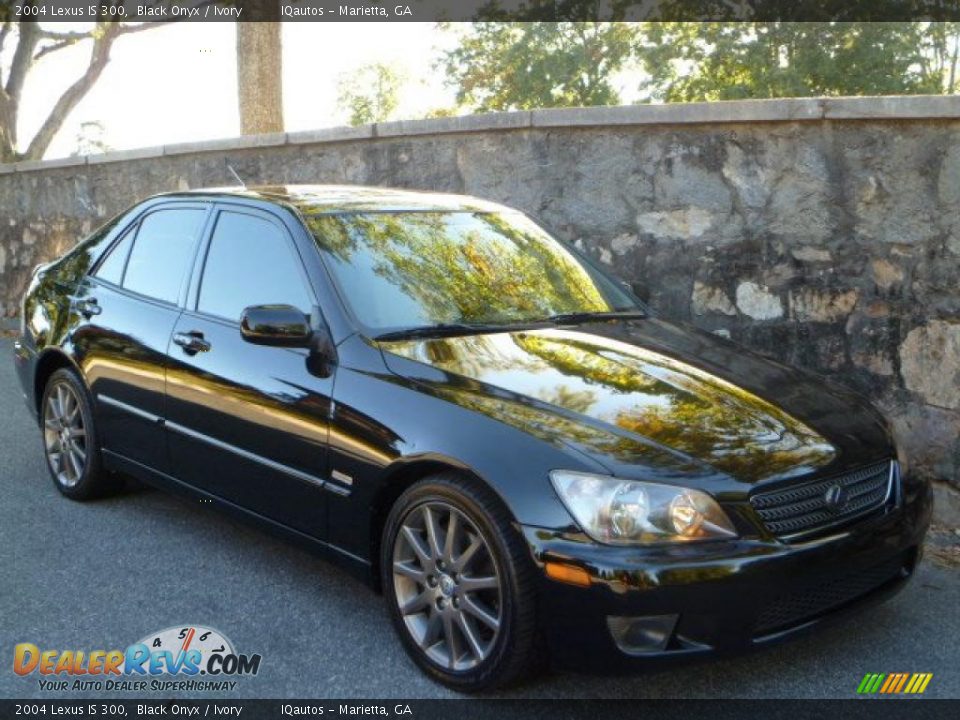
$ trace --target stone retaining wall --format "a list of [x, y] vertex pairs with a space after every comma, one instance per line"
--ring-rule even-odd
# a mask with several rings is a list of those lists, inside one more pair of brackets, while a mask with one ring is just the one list
[[0, 315], [13, 315], [32, 266], [61, 252], [111, 214], [153, 193], [184, 188], [235, 184], [226, 166], [230, 165], [249, 183], [359, 183], [468, 193], [519, 207], [539, 218], [552, 232], [583, 247], [627, 280], [644, 279], [651, 287], [653, 305], [667, 316], [725, 334], [778, 359], [833, 376], [873, 397], [892, 417], [914, 465], [931, 476], [960, 484], [960, 96], [783, 100], [535, 111], [393, 123], [159, 147], [73, 159], [0, 166]]

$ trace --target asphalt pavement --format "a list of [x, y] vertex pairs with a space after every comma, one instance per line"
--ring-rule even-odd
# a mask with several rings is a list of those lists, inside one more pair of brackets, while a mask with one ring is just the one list
[[[171, 626], [200, 624], [221, 630], [241, 652], [263, 655], [259, 675], [239, 679], [234, 692], [211, 693], [167, 692], [171, 697], [374, 698], [442, 698], [456, 695], [424, 677], [407, 658], [394, 636], [380, 597], [328, 562], [204, 506], [135, 486], [116, 496], [91, 503], [74, 503], [58, 495], [46, 471], [38, 432], [21, 400], [12, 363], [12, 342], [0, 341], [0, 697], [61, 699], [75, 697], [138, 698], [129, 692], [42, 692], [36, 674], [21, 678], [12, 672], [13, 645], [29, 641], [44, 649], [121, 649], [151, 633]], [[549, 674], [498, 696], [518, 698], [851, 698], [866, 672], [933, 672], [925, 697], [960, 697], [960, 569], [939, 566], [925, 558], [911, 584], [890, 603], [864, 611], [850, 621], [776, 647], [732, 659], [706, 661], [634, 675], [609, 677], [562, 673]]]

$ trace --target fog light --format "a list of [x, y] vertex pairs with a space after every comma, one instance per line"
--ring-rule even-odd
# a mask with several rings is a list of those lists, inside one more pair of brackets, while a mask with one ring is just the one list
[[654, 653], [665, 649], [671, 637], [678, 619], [678, 615], [658, 615], [654, 616], [628, 617], [611, 616], [607, 618], [607, 623], [612, 636], [618, 648], [626, 654], [639, 655]]

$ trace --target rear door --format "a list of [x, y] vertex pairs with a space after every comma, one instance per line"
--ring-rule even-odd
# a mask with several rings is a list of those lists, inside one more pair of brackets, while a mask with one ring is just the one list
[[165, 377], [168, 343], [186, 291], [187, 278], [210, 206], [200, 203], [181, 203], [156, 206], [146, 211], [114, 243], [79, 289], [72, 308], [81, 320], [72, 337], [95, 403], [103, 449], [161, 471], [169, 467], [165, 441], [159, 422], [165, 414]]
[[327, 448], [333, 377], [319, 377], [308, 371], [308, 350], [256, 345], [244, 341], [238, 321], [244, 307], [261, 304], [289, 304], [309, 315], [317, 302], [291, 234], [282, 220], [265, 210], [230, 204], [217, 205], [209, 236], [197, 260], [197, 270], [187, 307], [174, 326], [174, 336], [184, 344], [170, 346], [170, 367], [167, 378], [167, 427], [173, 474], [187, 483], [320, 539], [325, 535]]

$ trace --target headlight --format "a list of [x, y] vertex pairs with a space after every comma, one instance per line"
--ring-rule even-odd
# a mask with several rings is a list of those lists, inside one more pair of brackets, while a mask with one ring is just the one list
[[555, 470], [550, 473], [551, 481], [564, 504], [587, 535], [599, 542], [609, 544], [635, 544], [696, 541], [700, 540], [735, 537], [736, 533], [727, 515], [710, 496], [698, 490], [571, 471]]

